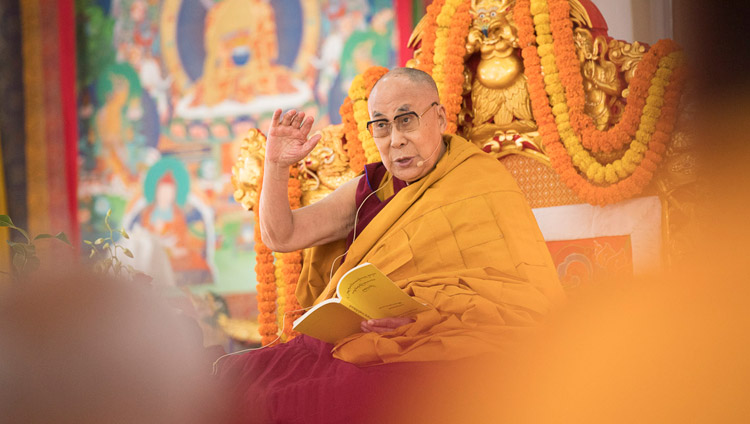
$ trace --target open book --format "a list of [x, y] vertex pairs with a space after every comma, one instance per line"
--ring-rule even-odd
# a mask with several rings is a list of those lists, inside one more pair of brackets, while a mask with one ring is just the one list
[[333, 344], [343, 338], [361, 331], [360, 324], [363, 320], [392, 317], [409, 317], [430, 309], [427, 305], [420, 303], [400, 289], [396, 284], [372, 264], [365, 263], [353, 268], [341, 277], [337, 286], [336, 297], [321, 302], [294, 321], [293, 330]]

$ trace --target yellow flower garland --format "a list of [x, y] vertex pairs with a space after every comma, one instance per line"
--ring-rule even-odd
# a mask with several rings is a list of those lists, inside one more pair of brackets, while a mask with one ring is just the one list
[[[655, 44], [638, 64], [638, 71], [630, 82], [631, 94], [639, 93], [629, 99], [621, 121], [607, 131], [592, 131], [591, 118], [583, 113], [584, 98], [580, 65], [575, 54], [572, 30], [569, 14], [570, 6], [566, 0], [548, 0], [549, 18], [544, 13], [546, 7], [535, 1], [532, 14], [531, 0], [515, 0], [514, 13], [534, 113], [545, 148], [552, 165], [564, 183], [586, 202], [599, 205], [615, 203], [640, 193], [651, 180], [664, 154], [677, 116], [681, 90], [686, 76], [686, 70], [678, 56], [666, 57], [680, 50], [672, 40], [662, 40]], [[580, 161], [588, 151], [612, 152], [631, 145], [634, 139], [646, 139], [653, 125], [647, 119], [643, 122], [643, 115], [656, 119], [655, 130], [647, 145], [641, 143], [623, 155], [621, 165], [589, 171], [590, 175], [581, 175], [573, 163], [573, 158], [563, 142], [560, 129], [567, 131], [571, 125], [582, 141], [582, 149], [568, 143]], [[560, 69], [561, 87], [549, 86], [555, 80], [541, 69], [545, 66], [547, 71]], [[543, 25], [550, 19], [552, 34], [541, 34], [538, 40], [534, 25]], [[617, 183], [597, 184], [592, 180], [597, 173], [602, 178], [612, 180], [617, 176], [622, 177]], [[616, 172], [626, 173], [622, 163], [636, 165], [631, 175], [623, 177]], [[551, 51], [555, 56], [553, 61], [547, 57], [542, 65], [541, 56], [547, 56]], [[647, 106], [646, 100], [649, 95], [654, 96]], [[664, 69], [657, 69], [662, 58]], [[554, 37], [554, 46], [539, 45], [552, 42]], [[637, 165], [639, 152], [644, 156]], [[565, 102], [567, 108], [560, 106], [559, 102]], [[555, 102], [555, 112], [551, 109]]]
[[471, 2], [464, 0], [436, 0], [428, 8], [426, 18], [427, 19], [424, 36], [422, 40], [422, 56], [420, 60], [419, 69], [431, 74], [437, 86], [440, 99], [446, 108], [448, 123], [445, 133], [455, 133], [457, 129], [457, 119], [463, 100], [463, 58], [464, 46], [471, 22], [470, 9]]
[[388, 71], [385, 67], [372, 67], [363, 73], [356, 76], [353, 80], [348, 92], [348, 96], [352, 103], [352, 113], [357, 129], [357, 137], [363, 148], [365, 153], [366, 163], [380, 162], [381, 158], [378, 150], [373, 138], [367, 129], [366, 125], [369, 120], [369, 114], [367, 101], [371, 90], [377, 80]]
[[642, 160], [656, 128], [657, 121], [661, 114], [663, 99], [659, 94], [669, 83], [673, 70], [682, 64], [682, 52], [675, 52], [660, 60], [656, 75], [651, 79], [652, 87], [658, 87], [653, 93], [649, 92], [636, 135], [629, 148], [620, 159], [608, 164], [601, 164], [584, 148], [578, 136], [571, 125], [566, 96], [557, 67], [551, 26], [548, 22], [550, 18], [547, 0], [531, 0], [531, 10], [534, 21], [534, 27], [537, 35], [538, 51], [544, 73], [544, 82], [560, 137], [575, 166], [585, 174], [587, 178], [597, 184], [615, 183], [631, 175]]

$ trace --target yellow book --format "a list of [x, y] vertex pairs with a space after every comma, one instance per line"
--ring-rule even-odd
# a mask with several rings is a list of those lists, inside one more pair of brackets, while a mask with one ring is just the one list
[[364, 263], [353, 268], [341, 277], [337, 286], [336, 297], [321, 302], [294, 321], [293, 330], [333, 344], [350, 335], [361, 332], [360, 325], [363, 320], [392, 317], [411, 317], [422, 311], [430, 310], [428, 306], [419, 302], [404, 292], [391, 280], [371, 263]]

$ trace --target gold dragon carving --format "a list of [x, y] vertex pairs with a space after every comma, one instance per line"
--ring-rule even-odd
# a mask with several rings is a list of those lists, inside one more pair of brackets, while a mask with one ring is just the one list
[[302, 183], [302, 205], [307, 205], [321, 199], [341, 185], [355, 177], [356, 173], [349, 167], [349, 157], [343, 145], [344, 133], [343, 124], [325, 127], [321, 132], [322, 138], [307, 158], [300, 162], [300, 176]]
[[[298, 163], [302, 194], [301, 205], [308, 205], [324, 197], [345, 182], [355, 177], [356, 173], [349, 167], [349, 157], [343, 145], [344, 133], [343, 125], [334, 125], [323, 128], [320, 132], [322, 138], [310, 154], [303, 160]], [[262, 168], [264, 159], [266, 138], [258, 129], [251, 129], [241, 142], [237, 161], [232, 169], [232, 183], [235, 188], [234, 196], [235, 200], [248, 210], [253, 210], [256, 205], [258, 181], [262, 173]]]
[[233, 198], [247, 210], [253, 210], [256, 205], [257, 200], [259, 179], [261, 175], [265, 156], [265, 144], [266, 138], [259, 130], [252, 128], [241, 141], [237, 160], [232, 169], [231, 181], [235, 189]]

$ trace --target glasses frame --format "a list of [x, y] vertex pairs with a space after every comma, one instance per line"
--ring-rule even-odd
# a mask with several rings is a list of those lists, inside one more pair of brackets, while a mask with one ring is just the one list
[[[390, 136], [392, 133], [393, 127], [393, 123], [397, 121], [398, 119], [409, 115], [414, 116], [417, 120], [417, 127], [413, 130], [409, 130], [408, 132], [416, 130], [421, 124], [421, 118], [430, 110], [435, 106], [439, 106], [439, 102], [433, 102], [425, 111], [419, 114], [414, 111], [407, 112], [394, 116], [392, 120], [384, 119], [384, 118], [373, 120], [367, 122], [366, 127], [371, 135], [375, 138], [384, 138]], [[387, 135], [379, 136], [375, 136], [372, 126], [372, 124], [379, 122], [386, 122], [388, 125], [388, 131]]]

